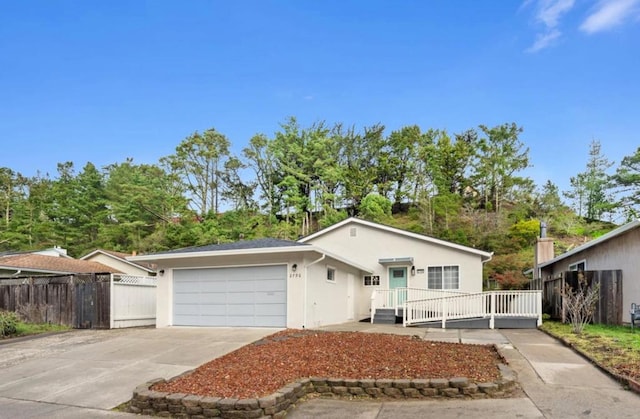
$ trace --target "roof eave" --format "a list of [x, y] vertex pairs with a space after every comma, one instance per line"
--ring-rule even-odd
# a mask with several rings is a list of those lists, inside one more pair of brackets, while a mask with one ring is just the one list
[[482, 257], [485, 262], [492, 258], [493, 254], [466, 246], [423, 235], [381, 224], [371, 222], [354, 217], [350, 217], [338, 223], [298, 240], [298, 242], [303, 243], [325, 234], [351, 222], [354, 222], [359, 224], [402, 235], [419, 240], [436, 244], [456, 249], [461, 251], [478, 255]]
[[560, 255], [548, 261], [538, 264], [538, 268], [543, 268], [549, 266], [569, 257], [576, 254], [605, 242], [636, 228], [640, 227], [640, 220], [635, 220], [597, 238]]

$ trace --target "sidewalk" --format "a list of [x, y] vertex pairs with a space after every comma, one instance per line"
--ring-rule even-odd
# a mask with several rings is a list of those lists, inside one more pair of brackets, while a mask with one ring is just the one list
[[295, 419], [304, 418], [341, 418], [346, 417], [366, 419], [436, 417], [445, 419], [473, 416], [480, 418], [488, 417], [497, 418], [636, 418], [640, 416], [640, 397], [634, 393], [624, 390], [620, 385], [576, 353], [542, 332], [530, 329], [495, 330], [469, 329], [453, 330], [411, 328], [389, 325], [373, 325], [365, 323], [354, 324], [323, 328], [326, 330], [343, 330], [416, 335], [429, 340], [471, 343], [491, 343], [496, 344], [516, 374], [526, 397], [505, 399], [414, 401], [377, 402], [373, 401], [350, 401], [317, 399], [308, 401], [296, 407], [288, 416]]

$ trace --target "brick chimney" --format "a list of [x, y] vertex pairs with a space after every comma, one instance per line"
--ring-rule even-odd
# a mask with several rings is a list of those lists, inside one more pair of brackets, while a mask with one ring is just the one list
[[538, 290], [542, 289], [542, 284], [543, 280], [540, 276], [540, 272], [539, 265], [554, 258], [554, 242], [552, 238], [546, 237], [547, 226], [545, 222], [540, 222], [540, 237], [538, 237], [536, 242], [534, 256], [533, 284], [532, 289], [536, 289]]

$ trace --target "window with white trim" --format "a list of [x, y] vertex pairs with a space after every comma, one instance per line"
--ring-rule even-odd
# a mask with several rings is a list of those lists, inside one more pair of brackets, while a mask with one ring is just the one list
[[380, 276], [376, 275], [365, 275], [364, 278], [364, 286], [379, 286], [380, 284]]
[[582, 260], [582, 261], [569, 265], [568, 270], [571, 271], [585, 271], [586, 269], [586, 260]]
[[327, 267], [327, 281], [335, 282], [336, 278], [336, 272], [335, 268], [329, 267]]
[[432, 266], [428, 267], [428, 289], [459, 289], [459, 266], [452, 265], [450, 266]]

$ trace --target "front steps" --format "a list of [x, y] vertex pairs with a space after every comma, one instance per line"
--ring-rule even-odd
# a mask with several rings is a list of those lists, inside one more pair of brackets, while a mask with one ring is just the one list
[[403, 310], [398, 308], [398, 315], [396, 316], [396, 309], [382, 308], [384, 309], [377, 309], [374, 316], [372, 323], [377, 324], [393, 324], [402, 323]]

